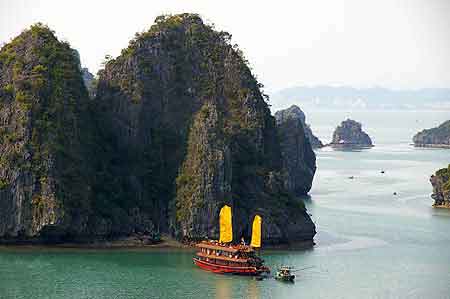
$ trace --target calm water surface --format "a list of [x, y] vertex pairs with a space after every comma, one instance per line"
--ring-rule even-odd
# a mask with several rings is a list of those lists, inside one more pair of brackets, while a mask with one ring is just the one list
[[321, 139], [329, 142], [334, 126], [347, 116], [364, 121], [364, 125], [376, 144], [373, 149], [353, 152], [324, 149], [317, 151], [318, 170], [307, 206], [317, 226], [318, 232], [315, 249], [300, 251], [264, 251], [263, 255], [268, 265], [274, 268], [278, 265], [289, 264], [298, 268], [313, 267], [300, 272], [295, 284], [282, 283], [271, 279], [256, 281], [251, 278], [210, 274], [194, 267], [191, 261], [192, 253], [184, 251], [100, 250], [0, 249], [0, 298], [239, 298], [450, 298], [450, 211], [431, 209], [429, 175], [437, 169], [450, 163], [450, 150], [430, 149], [415, 149], [409, 146], [411, 136], [420, 128], [435, 126], [449, 117], [449, 113], [423, 112], [388, 112], [384, 114], [368, 112], [336, 112], [316, 111], [307, 114], [308, 120]]

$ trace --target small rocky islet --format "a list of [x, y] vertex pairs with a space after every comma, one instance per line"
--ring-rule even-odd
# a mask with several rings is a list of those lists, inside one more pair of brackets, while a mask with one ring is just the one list
[[[161, 233], [186, 241], [218, 237], [218, 210], [225, 204], [233, 205], [234, 238], [249, 238], [251, 218], [258, 212], [264, 219], [263, 242], [276, 244], [298, 241], [312, 243], [315, 227], [302, 201], [295, 197], [309, 191], [315, 171], [315, 155], [301, 125], [276, 122], [261, 91], [262, 86], [253, 76], [241, 51], [230, 43], [231, 36], [208, 25], [196, 14], [159, 16], [149, 30], [136, 35], [118, 57], [108, 60], [95, 81], [86, 70], [82, 70], [77, 52], [66, 43], [59, 41], [48, 27], [37, 23], [0, 49], [0, 240], [6, 242], [26, 241], [47, 242], [86, 242], [140, 235], [156, 240]], [[296, 129], [292, 132], [285, 131], [292, 126]], [[287, 137], [280, 143], [279, 135]]]
[[413, 138], [414, 146], [419, 147], [429, 147], [442, 148], [446, 148], [450, 149], [450, 120], [448, 120], [443, 123], [437, 127], [429, 129], [426, 129], [422, 131], [417, 133]]
[[349, 119], [347, 119], [340, 124], [335, 130], [332, 137], [332, 142], [328, 145], [335, 148], [368, 148], [373, 147], [372, 141], [368, 134], [362, 130], [362, 126], [359, 122]]

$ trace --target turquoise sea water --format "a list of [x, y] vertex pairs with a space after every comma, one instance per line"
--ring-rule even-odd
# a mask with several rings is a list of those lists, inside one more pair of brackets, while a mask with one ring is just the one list
[[306, 199], [308, 208], [317, 226], [316, 246], [312, 249], [300, 251], [263, 251], [262, 255], [271, 268], [285, 263], [299, 268], [312, 267], [299, 272], [295, 284], [282, 283], [271, 279], [259, 281], [246, 277], [217, 275], [205, 272], [192, 265], [192, 252], [176, 250], [127, 250], [31, 249], [4, 248], [0, 250], [0, 298], [240, 298], [450, 298], [450, 210], [431, 209], [429, 175], [437, 169], [450, 164], [450, 150], [434, 149], [415, 149], [409, 145], [411, 137], [418, 129], [434, 126], [449, 118], [449, 112], [341, 112], [315, 111], [307, 113], [307, 119], [322, 140], [329, 141], [334, 127], [347, 116], [364, 121], [364, 126], [377, 145], [372, 149], [352, 152], [324, 149], [316, 151], [318, 167], [310, 199]]

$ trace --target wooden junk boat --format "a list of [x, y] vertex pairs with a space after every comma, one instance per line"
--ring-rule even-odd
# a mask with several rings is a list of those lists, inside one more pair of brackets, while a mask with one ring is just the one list
[[225, 205], [220, 212], [220, 236], [219, 241], [204, 241], [197, 244], [198, 251], [193, 259], [194, 263], [202, 269], [216, 273], [227, 274], [250, 275], [259, 275], [265, 273], [270, 273], [269, 267], [264, 266], [264, 262], [256, 253], [255, 249], [261, 247], [261, 224], [262, 220], [260, 216], [256, 215], [253, 222], [252, 231], [252, 239], [250, 245], [241, 244], [237, 245], [232, 245], [232, 232], [231, 207]]

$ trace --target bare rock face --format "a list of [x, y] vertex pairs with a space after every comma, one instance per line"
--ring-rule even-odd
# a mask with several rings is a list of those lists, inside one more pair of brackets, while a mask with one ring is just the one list
[[286, 109], [275, 112], [275, 117], [278, 124], [286, 121], [292, 118], [294, 119], [298, 119], [301, 121], [306, 137], [314, 150], [314, 148], [319, 148], [323, 147], [323, 143], [313, 134], [310, 126], [306, 122], [306, 117], [303, 111], [296, 105], [292, 105], [292, 106]]
[[450, 148], [450, 120], [446, 121], [436, 128], [426, 129], [416, 134], [413, 138], [414, 145], [418, 147], [433, 147], [446, 148]]
[[184, 237], [189, 239], [206, 238], [210, 235], [218, 235], [218, 229], [215, 217], [211, 217], [221, 208], [223, 203], [231, 204], [232, 164], [230, 146], [220, 137], [221, 131], [218, 112], [215, 104], [206, 102], [195, 117], [189, 134], [187, 155], [184, 161], [177, 179], [177, 219], [180, 220], [181, 232]]
[[361, 123], [355, 121], [350, 119], [347, 119], [341, 123], [341, 125], [337, 127], [333, 134], [332, 141], [330, 145], [334, 147], [372, 147], [373, 145], [371, 140], [368, 134], [362, 131]]
[[433, 187], [433, 193], [431, 197], [436, 201], [433, 206], [437, 207], [441, 207], [450, 208], [450, 164], [449, 167], [438, 170], [435, 174], [431, 176], [430, 181]]
[[275, 113], [279, 135], [283, 160], [283, 168], [286, 174], [284, 184], [287, 189], [297, 195], [304, 195], [308, 193], [312, 186], [313, 179], [316, 169], [316, 158], [311, 146], [310, 140], [307, 136], [304, 126], [305, 117], [302, 111], [297, 106], [293, 106], [287, 109], [279, 111]]

